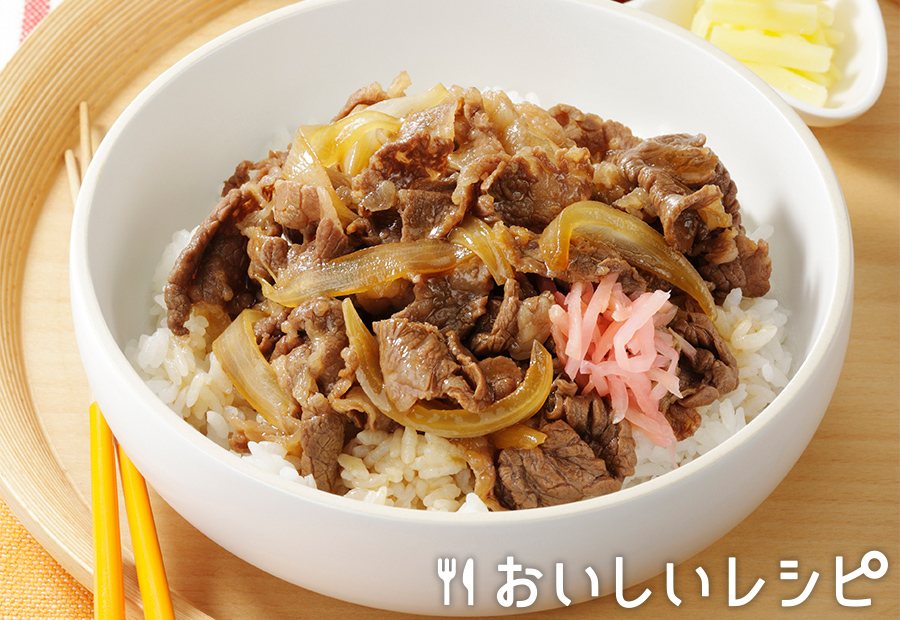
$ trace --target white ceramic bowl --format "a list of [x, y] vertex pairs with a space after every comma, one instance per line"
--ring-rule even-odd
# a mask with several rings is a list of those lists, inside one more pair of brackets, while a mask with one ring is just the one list
[[[511, 612], [496, 601], [504, 577], [496, 568], [510, 558], [545, 575], [531, 610], [560, 605], [551, 582], [557, 562], [570, 573], [565, 592], [574, 602], [591, 598], [588, 565], [599, 575], [602, 594], [611, 591], [616, 556], [624, 557], [624, 583], [635, 584], [700, 551], [741, 522], [783, 479], [810, 440], [831, 398], [847, 344], [851, 304], [852, 255], [849, 222], [839, 185], [822, 150], [796, 114], [777, 96], [758, 90], [735, 60], [696, 46], [684, 30], [615, 3], [572, 0], [343, 0], [328, 2], [307, 0], [236, 29], [180, 61], [137, 98], [111, 128], [89, 168], [77, 205], [71, 244], [71, 295], [76, 333], [89, 381], [114, 433], [155, 491], [199, 530], [241, 558], [281, 578], [326, 595], [369, 606], [422, 614], [481, 614]], [[376, 79], [385, 83], [404, 68], [422, 90], [437, 82], [535, 92], [545, 106], [565, 102], [627, 124], [641, 137], [668, 132], [704, 132], [737, 181], [748, 228], [772, 223], [773, 292], [792, 313], [790, 342], [798, 367], [792, 380], [769, 408], [734, 437], [697, 461], [645, 485], [580, 503], [502, 514], [436, 514], [368, 505], [291, 484], [253, 468], [198, 434], [156, 398], [122, 354], [126, 343], [149, 328], [148, 310], [152, 272], [174, 230], [194, 227], [209, 211], [223, 182], [242, 159], [262, 156], [273, 138], [300, 124], [328, 119], [353, 90]], [[476, 581], [474, 606], [467, 606], [460, 588], [445, 608], [436, 564], [439, 557], [474, 558]]]
[[[842, 78], [830, 88], [828, 100], [824, 106], [816, 106], [785, 93], [778, 91], [808, 125], [826, 127], [839, 125], [852, 121], [870, 109], [880, 97], [886, 78], [888, 62], [888, 53], [885, 27], [878, 0], [827, 0], [827, 4], [835, 11], [834, 28], [845, 35], [836, 52], [834, 62], [842, 74]], [[698, 0], [630, 0], [630, 5], [689, 29]], [[758, 80], [761, 86], [768, 88], [764, 81]]]

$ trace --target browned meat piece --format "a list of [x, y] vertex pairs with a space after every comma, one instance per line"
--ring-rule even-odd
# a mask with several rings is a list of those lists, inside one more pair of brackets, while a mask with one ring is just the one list
[[394, 210], [376, 211], [368, 216], [358, 218], [349, 224], [346, 231], [348, 235], [357, 237], [362, 245], [377, 245], [383, 243], [392, 243], [401, 241], [402, 231], [402, 222], [398, 212]]
[[589, 150], [594, 161], [601, 161], [605, 158], [608, 151], [626, 148], [640, 139], [634, 137], [630, 129], [618, 122], [605, 120], [594, 114], [584, 113], [572, 106], [560, 104], [549, 109], [549, 112], [563, 128], [567, 136], [578, 146]]
[[455, 226], [459, 224], [465, 214], [465, 207], [454, 204], [451, 193], [425, 190], [409, 189], [399, 191], [398, 195], [402, 226], [401, 241], [408, 241], [426, 238], [445, 238]]
[[462, 105], [458, 112], [456, 122], [456, 142], [459, 146], [448, 158], [452, 167], [458, 170], [457, 185], [453, 192], [453, 201], [467, 209], [475, 209], [478, 202], [482, 204], [478, 211], [490, 212], [489, 197], [481, 195], [481, 185], [501, 163], [509, 160], [509, 155], [498, 138], [497, 129], [484, 109], [480, 93], [472, 89], [467, 89], [462, 95]]
[[460, 343], [454, 332], [443, 334], [432, 324], [415, 322], [400, 318], [392, 318], [373, 323], [373, 329], [378, 340], [381, 370], [383, 375], [385, 391], [399, 410], [406, 411], [419, 400], [451, 399], [468, 411], [481, 411], [493, 401], [493, 394], [476, 360]]
[[507, 448], [501, 451], [497, 461], [498, 480], [495, 494], [506, 508], [517, 509], [556, 505], [606, 494], [620, 489], [622, 482], [608, 471], [605, 460], [596, 456], [591, 448], [568, 423], [561, 419], [539, 428], [548, 438], [539, 446], [531, 449]]
[[275, 222], [288, 229], [298, 231], [306, 243], [315, 242], [315, 252], [318, 259], [325, 260], [337, 257], [343, 254], [348, 245], [348, 241], [327, 191], [323, 188], [300, 184], [294, 181], [280, 180], [274, 183], [274, 198], [273, 217]]
[[245, 183], [250, 180], [250, 172], [253, 168], [254, 162], [247, 160], [240, 163], [236, 168], [234, 173], [230, 178], [226, 180], [221, 195], [224, 196], [233, 189], [238, 189]]
[[332, 122], [342, 119], [352, 112], [356, 107], [361, 105], [366, 106], [388, 99], [388, 95], [378, 82], [374, 82], [358, 90], [351, 95], [348, 100], [332, 120]]
[[497, 478], [497, 472], [495, 464], [495, 456], [496, 450], [488, 437], [481, 437], [451, 440], [461, 448], [465, 459], [475, 476], [474, 491], [491, 511], [501, 511], [506, 509], [498, 500], [495, 494]]
[[705, 135], [671, 134], [639, 141], [632, 146], [619, 151], [618, 164], [633, 183], [637, 184], [642, 170], [647, 167], [654, 168], [665, 173], [687, 186], [701, 186], [713, 181], [716, 175], [719, 160], [705, 144]]
[[677, 441], [681, 441], [693, 435], [699, 427], [702, 421], [702, 417], [697, 410], [691, 407], [686, 407], [678, 402], [673, 401], [667, 405], [661, 404], [660, 406], [667, 420], [672, 428], [674, 434]]
[[625, 420], [619, 423], [613, 423], [610, 409], [605, 401], [594, 392], [586, 394], [578, 394], [578, 388], [575, 383], [563, 378], [557, 378], [554, 382], [549, 396], [541, 413], [543, 423], [561, 419], [566, 421], [593, 450], [595, 454], [606, 462], [607, 470], [620, 481], [633, 474], [637, 459], [631, 425]]
[[367, 168], [360, 173], [364, 182], [369, 175], [376, 175], [378, 179], [392, 181], [397, 188], [408, 188], [415, 179], [441, 177], [446, 170], [448, 164], [447, 157], [454, 150], [455, 124], [456, 113], [460, 104], [459, 99], [408, 115], [396, 138], [387, 143], [373, 155]]
[[312, 238], [314, 234], [316, 225], [321, 218], [322, 209], [319, 203], [319, 197], [315, 187], [303, 185], [296, 181], [281, 179], [274, 184], [274, 199], [273, 216], [274, 220], [285, 227], [298, 231], [306, 238]]
[[694, 409], [711, 403], [735, 389], [739, 381], [737, 363], [729, 348], [710, 319], [704, 313], [679, 311], [668, 327], [679, 338], [683, 340], [678, 370], [682, 398], [669, 406], [664, 412], [671, 423], [678, 439], [692, 435], [699, 423], [699, 418]]
[[479, 361], [479, 365], [492, 392], [495, 399], [499, 400], [510, 394], [516, 389], [523, 379], [523, 371], [513, 359], [504, 356], [486, 357]]
[[337, 459], [343, 448], [345, 437], [346, 417], [334, 412], [314, 415], [300, 421], [300, 445], [301, 449], [300, 466], [301, 475], [313, 475], [318, 489], [330, 492], [339, 493], [343, 491], [343, 485], [341, 481], [339, 464]]
[[253, 329], [258, 346], [265, 357], [270, 357], [275, 348], [277, 343], [281, 340], [284, 335], [282, 331], [282, 324], [289, 317], [290, 309], [278, 307], [271, 308], [271, 313], [256, 321], [253, 325]]
[[[585, 114], [573, 107], [560, 105], [550, 110], [571, 139], [590, 150], [594, 166], [594, 198], [616, 206], [656, 226], [664, 235], [668, 243], [689, 257], [705, 280], [713, 285], [713, 294], [719, 302], [734, 288], [741, 287], [745, 296], [754, 297], [768, 293], [771, 267], [766, 243], [749, 240], [741, 224], [736, 186], [721, 161], [705, 144], [705, 137], [701, 135], [674, 134], [643, 140], [635, 137], [624, 126]], [[624, 200], [637, 189], [643, 190], [644, 194]]]
[[597, 456], [603, 459], [610, 474], [621, 482], [624, 478], [633, 474], [636, 463], [635, 445], [630, 424], [626, 419], [617, 424], [613, 423], [611, 413], [604, 400], [594, 393], [564, 397], [563, 403], [563, 414], [566, 421], [592, 449]]
[[484, 314], [489, 294], [493, 288], [494, 284], [489, 272], [480, 259], [473, 257], [465, 261], [445, 275], [421, 278], [413, 287], [415, 299], [401, 311], [395, 314], [393, 318], [404, 318], [413, 321], [430, 323], [443, 332], [454, 331], [461, 337], [465, 337], [471, 330], [480, 316]]
[[[768, 255], [768, 245], [765, 240], [753, 241], [741, 233], [735, 236], [733, 243], [729, 244], [727, 257], [737, 255], [728, 262], [720, 264], [714, 261], [696, 261], [698, 271], [704, 279], [714, 285], [713, 295], [720, 303], [733, 288], [741, 288], [744, 296], [751, 297], [759, 297], [765, 295], [770, 290], [771, 261]], [[715, 258], [718, 252], [710, 252], [705, 256]]]
[[550, 334], [549, 308], [555, 303], [551, 293], [547, 292], [525, 298], [518, 280], [509, 279], [504, 286], [504, 294], [502, 300], [493, 297], [488, 305], [488, 312], [479, 322], [476, 332], [469, 338], [472, 351], [478, 355], [508, 354], [515, 359], [528, 359], [534, 341], [544, 344]]
[[341, 301], [326, 297], [317, 297], [292, 309], [279, 328], [285, 333], [275, 347], [272, 362], [281, 383], [300, 405], [304, 413], [314, 404], [309, 400], [316, 395], [327, 395], [338, 380], [345, 364], [340, 352], [349, 344], [344, 325]]
[[498, 354], [508, 349], [518, 330], [518, 313], [521, 302], [520, 296], [521, 288], [516, 280], [510, 279], [505, 284], [502, 300], [495, 298], [491, 299], [488, 313], [480, 323], [478, 331], [472, 337], [470, 343], [471, 350], [477, 355], [485, 355]]
[[235, 222], [240, 220], [249, 208], [255, 208], [256, 203], [246, 198], [239, 189], [232, 189], [197, 229], [187, 247], [182, 251], [169, 275], [164, 291], [168, 314], [167, 320], [169, 328], [173, 334], [181, 336], [187, 333], [184, 323], [189, 317], [193, 304], [201, 301], [214, 306], [224, 307], [232, 318], [255, 301], [255, 294], [247, 276], [248, 259], [246, 253], [246, 240], [235, 227]]
[[339, 112], [332, 120], [337, 121], [351, 113], [358, 106], [368, 106], [379, 102], [386, 99], [402, 96], [405, 90], [410, 84], [410, 79], [407, 73], [404, 71], [396, 76], [386, 91], [382, 87], [377, 81], [367, 86], [360, 89], [351, 95], [348, 100]]
[[677, 134], [642, 140], [627, 148], [613, 152], [609, 159], [634, 187], [641, 187], [649, 194], [653, 217], [658, 218], [666, 241], [682, 253], [690, 253], [697, 235], [704, 239], [712, 229], [732, 227], [732, 219], [724, 210], [721, 190], [715, 185], [710, 184], [716, 177], [719, 160], [709, 148], [704, 147], [706, 137]]
[[580, 149], [559, 150], [554, 153], [548, 153], [540, 148], [518, 151], [507, 161], [501, 162], [482, 185], [482, 191], [490, 199], [485, 203], [480, 201], [479, 209], [487, 222], [502, 221], [509, 225], [518, 225], [540, 233], [566, 205], [590, 198], [593, 192], [592, 175], [588, 151]]

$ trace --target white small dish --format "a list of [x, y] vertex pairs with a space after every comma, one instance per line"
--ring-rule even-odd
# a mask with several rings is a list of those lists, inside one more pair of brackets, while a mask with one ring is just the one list
[[[882, 15], [877, 0], [828, 0], [827, 4], [833, 8], [835, 13], [835, 28], [844, 34], [844, 38], [836, 52], [835, 62], [844, 77], [830, 89], [827, 104], [823, 107], [815, 106], [775, 89], [809, 126], [824, 127], [841, 125], [855, 119], [870, 109], [879, 98], [885, 83], [888, 61], [886, 34]], [[632, 0], [626, 4], [688, 29], [694, 14], [697, 0]]]

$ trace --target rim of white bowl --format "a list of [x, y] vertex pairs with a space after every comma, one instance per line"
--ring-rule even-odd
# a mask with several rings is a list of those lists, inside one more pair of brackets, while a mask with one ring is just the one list
[[[273, 492], [283, 493], [340, 510], [400, 520], [443, 523], [500, 525], [510, 522], [552, 519], [596, 510], [635, 499], [671, 485], [713, 465], [739, 445], [747, 441], [778, 415], [814, 374], [838, 335], [844, 320], [844, 311], [852, 301], [853, 254], [849, 217], [840, 186], [827, 157], [808, 127], [785, 100], [769, 87], [760, 92], [782, 111], [809, 151], [824, 179], [836, 222], [839, 257], [835, 291], [819, 334], [802, 363], [772, 403], [738, 432], [705, 454], [682, 466], [659, 477], [611, 494], [556, 506], [535, 508], [522, 511], [449, 513], [376, 505], [314, 489], [258, 468], [204, 436], [160, 400], [138, 374], [116, 342], [104, 320], [88, 269], [87, 252], [87, 232], [91, 200], [112, 143], [134, 115], [165, 85], [197, 61], [245, 34], [292, 15], [351, 0], [306, 0], [301, 3], [281, 8], [247, 22], [219, 36], [185, 56], [153, 81], [130, 103], [110, 128], [88, 167], [77, 202], [72, 224], [71, 275], [74, 289], [73, 302], [83, 304], [88, 333], [130, 389], [158, 414], [159, 421], [204, 453], [242, 475], [267, 485]], [[670, 22], [632, 7], [602, 0], [559, 0], [595, 6], [600, 10], [622, 11], [682, 38], [694, 35]], [[752, 82], [763, 82], [736, 60], [716, 47], [707, 51]]]

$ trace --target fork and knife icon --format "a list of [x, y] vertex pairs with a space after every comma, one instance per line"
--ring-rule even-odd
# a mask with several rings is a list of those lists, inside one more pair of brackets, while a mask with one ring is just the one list
[[[443, 582], [444, 586], [444, 606], [450, 605], [450, 585], [456, 574], [456, 558], [438, 558], [438, 575]], [[462, 583], [467, 592], [467, 602], [470, 607], [474, 604], [474, 572], [473, 559], [469, 558], [465, 563], [462, 573]]]

